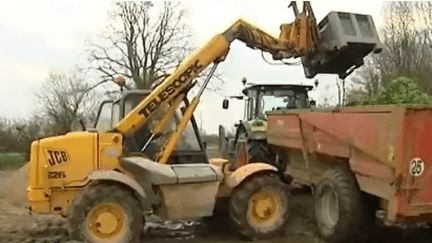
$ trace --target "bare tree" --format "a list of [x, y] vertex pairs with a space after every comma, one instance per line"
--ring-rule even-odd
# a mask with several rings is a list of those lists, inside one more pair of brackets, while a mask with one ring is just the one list
[[41, 125], [40, 120], [36, 119], [31, 119], [27, 120], [21, 119], [12, 119], [0, 118], [0, 152], [24, 152], [28, 149], [30, 144], [35, 138], [43, 136], [40, 129]]
[[414, 11], [414, 6], [413, 2], [399, 2], [394, 1], [384, 5], [384, 9], [386, 18], [386, 24], [383, 31], [384, 43], [389, 53], [392, 57], [390, 61], [392, 62], [393, 66], [403, 70], [410, 70], [413, 64], [414, 50], [415, 38], [417, 35], [417, 31], [415, 27], [415, 20], [413, 15]]
[[[377, 95], [382, 88], [382, 72], [384, 68], [380, 68], [379, 66], [382, 61], [382, 56], [376, 55], [372, 55], [365, 59], [364, 65], [359, 69], [355, 71], [355, 74], [350, 77], [350, 82], [351, 86], [347, 92], [348, 102], [353, 101], [352, 98], [358, 98], [362, 96], [371, 97]], [[356, 94], [350, 94], [354, 92]]]
[[[115, 10], [112, 15], [113, 19], [113, 23], [108, 26], [106, 32], [99, 37], [98, 41], [89, 41], [88, 44], [89, 59], [96, 68], [102, 75], [102, 80], [112, 80], [115, 74], [120, 74], [133, 80], [135, 87], [139, 89], [143, 89], [150, 88], [153, 82], [167, 75], [169, 69], [175, 68], [191, 49], [189, 42], [190, 32], [189, 27], [182, 22], [184, 15], [184, 10], [181, 10], [180, 3], [166, 2], [161, 3], [145, 2], [117, 2]], [[155, 11], [160, 11], [156, 15]]]
[[[340, 91], [338, 87], [337, 92], [337, 96], [334, 95], [334, 87], [335, 83], [327, 83], [320, 86], [323, 90], [317, 100], [317, 107], [324, 109], [333, 108], [339, 106], [340, 98]], [[335, 80], [337, 86], [338, 79]]]
[[2, 118], [1, 120], [0, 118], [0, 152], [16, 152], [18, 151], [20, 146], [19, 147], [18, 136], [16, 131], [14, 128], [14, 122], [8, 119], [6, 119]]
[[386, 87], [396, 78], [402, 76], [408, 77], [416, 81], [427, 93], [432, 94], [432, 86], [430, 80], [432, 73], [432, 32], [429, 27], [432, 23], [432, 2], [405, 2], [395, 1], [385, 3], [383, 10], [386, 20], [384, 28], [381, 32], [381, 39], [385, 46], [382, 52], [378, 55], [372, 55], [367, 58], [364, 66], [358, 70], [349, 80], [357, 87], [350, 89], [356, 92], [363, 90], [365, 96], [371, 97], [377, 95], [379, 91]]
[[71, 131], [73, 123], [84, 117], [90, 117], [96, 110], [96, 103], [94, 100], [95, 93], [91, 90], [91, 86], [85, 82], [83, 76], [76, 73], [68, 74], [51, 72], [47, 80], [42, 86], [40, 92], [36, 94], [38, 101], [39, 111], [38, 116], [44, 118], [49, 125], [50, 131], [44, 131], [44, 133], [53, 134], [60, 134]]

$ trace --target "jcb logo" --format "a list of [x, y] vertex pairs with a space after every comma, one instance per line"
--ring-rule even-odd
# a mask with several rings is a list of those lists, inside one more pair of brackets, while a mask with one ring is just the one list
[[63, 164], [67, 162], [68, 160], [68, 156], [66, 152], [67, 151], [57, 150], [51, 150], [47, 149], [46, 151], [45, 149], [46, 154], [46, 158], [49, 165], [52, 166]]

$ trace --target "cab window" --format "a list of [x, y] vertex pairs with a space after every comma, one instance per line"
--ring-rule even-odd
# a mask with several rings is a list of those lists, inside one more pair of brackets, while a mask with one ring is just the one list
[[98, 118], [95, 125], [95, 129], [99, 132], [104, 132], [110, 129], [112, 125], [111, 124], [111, 113], [113, 102], [111, 101], [107, 101], [103, 102], [100, 108], [99, 115], [98, 113]]

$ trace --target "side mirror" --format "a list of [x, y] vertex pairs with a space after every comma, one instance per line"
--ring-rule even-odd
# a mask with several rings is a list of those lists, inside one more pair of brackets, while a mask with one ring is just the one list
[[315, 100], [311, 100], [310, 102], [310, 106], [313, 108], [317, 107], [316, 106], [316, 101]]
[[224, 109], [228, 109], [229, 105], [229, 100], [228, 99], [224, 99], [223, 102], [222, 108]]

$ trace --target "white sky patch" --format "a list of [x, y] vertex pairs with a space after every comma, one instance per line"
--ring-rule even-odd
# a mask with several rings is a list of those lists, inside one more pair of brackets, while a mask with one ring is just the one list
[[33, 112], [34, 106], [34, 94], [41, 82], [47, 77], [48, 69], [42, 64], [37, 64], [28, 62], [9, 56], [5, 56], [0, 51], [0, 70], [1, 74], [0, 87], [0, 112], [1, 116], [11, 118], [28, 117]]
[[88, 3], [80, 2], [7, 2], [2, 1], [0, 5], [0, 70], [2, 77], [0, 81], [0, 117], [15, 118], [25, 118], [34, 113], [36, 99], [35, 94], [38, 90], [42, 82], [46, 80], [50, 71], [67, 71], [74, 66], [79, 54], [83, 51], [85, 38], [105, 25], [106, 10], [110, 3], [106, 2], [92, 2]]
[[2, 79], [10, 80], [8, 82], [4, 82], [4, 84], [12, 85], [16, 82], [12, 81], [17, 78], [22, 79], [28, 80], [30, 82], [36, 82], [39, 80], [46, 78], [46, 74], [50, 71], [42, 64], [36, 65], [33, 63], [26, 62], [13, 57], [7, 56], [7, 57], [0, 52], [0, 64], [2, 72]]
[[18, 1], [20, 2], [5, 1], [0, 4], [0, 21], [15, 29], [20, 32], [32, 33], [48, 32], [57, 32], [63, 29], [63, 31], [80, 32], [87, 30], [96, 29], [105, 26], [104, 18], [107, 16], [105, 11], [110, 3], [108, 2], [89, 2], [75, 1], [71, 2], [59, 1], [43, 2], [37, 1], [26, 2]]

